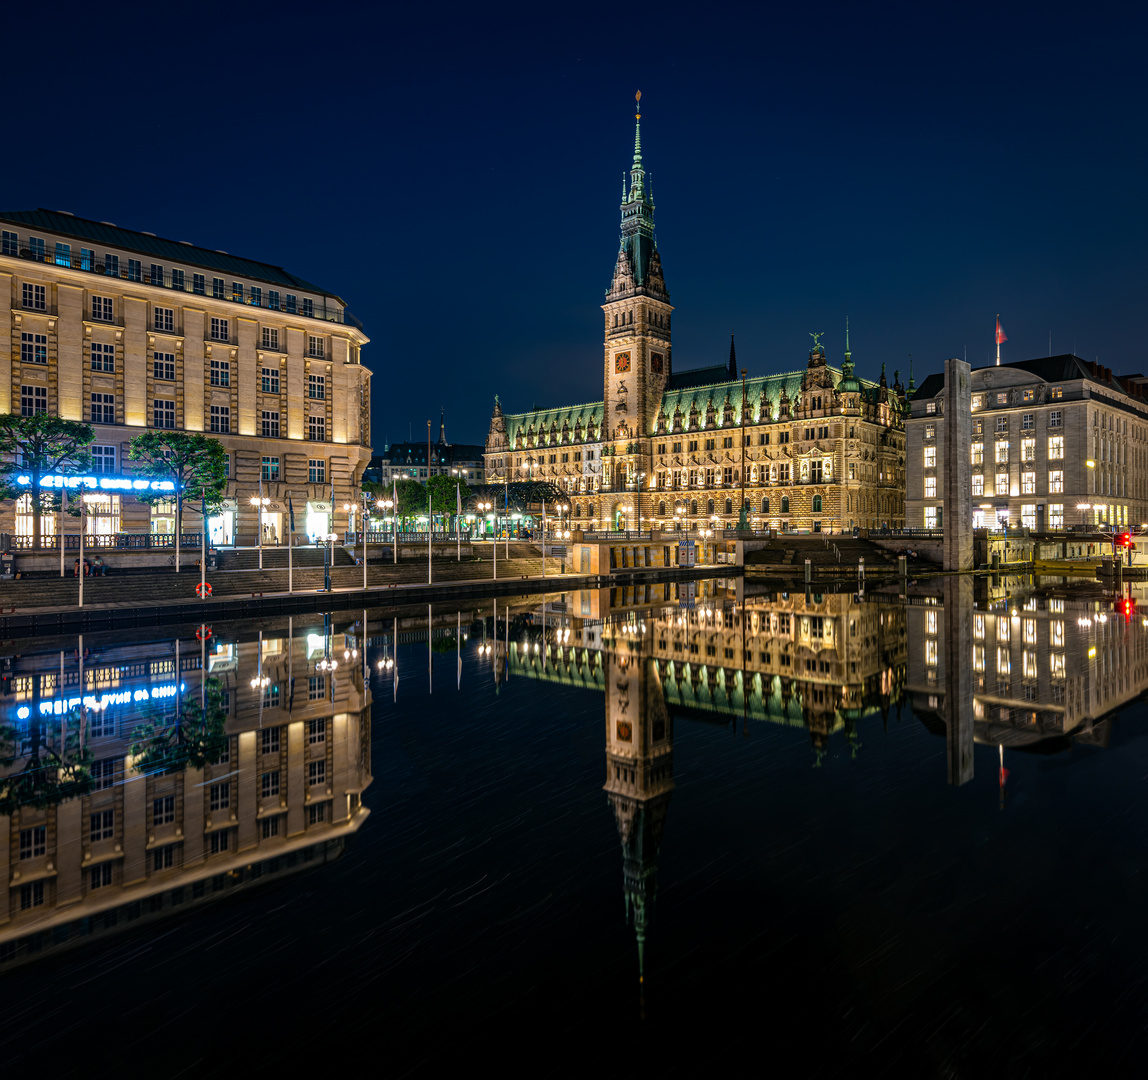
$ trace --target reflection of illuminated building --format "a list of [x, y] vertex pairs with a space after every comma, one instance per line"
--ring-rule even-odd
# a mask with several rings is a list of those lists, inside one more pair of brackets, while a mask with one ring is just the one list
[[899, 699], [905, 668], [904, 608], [863, 602], [848, 594], [778, 595], [736, 604], [724, 588], [707, 581], [568, 592], [516, 617], [495, 652], [505, 654], [508, 677], [527, 677], [603, 692], [605, 698], [607, 791], [622, 842], [626, 909], [636, 933], [643, 972], [647, 928], [656, 891], [657, 861], [673, 786], [673, 727], [679, 718], [768, 721], [808, 729], [820, 757], [832, 733], [843, 731], [856, 753], [858, 720], [876, 714]]
[[0, 961], [20, 960], [42, 950], [225, 894], [238, 885], [333, 859], [367, 816], [360, 797], [370, 782], [370, 696], [362, 679], [358, 637], [325, 633], [321, 625], [303, 633], [236, 641], [181, 641], [105, 649], [93, 656], [70, 652], [27, 656], [6, 662], [0, 712], [0, 850], [0, 870], [7, 882], [0, 894]]
[[[956, 630], [946, 615], [947, 603], [909, 607], [908, 621], [910, 641], [909, 686], [917, 713], [929, 720], [941, 716], [957, 682], [971, 689], [972, 736], [977, 742], [1014, 748], [1056, 749], [1073, 741], [1104, 745], [1108, 736], [1107, 715], [1137, 697], [1148, 684], [1148, 631], [1139, 615], [1127, 619], [1108, 602], [1015, 596], [990, 600], [973, 610], [971, 603], [964, 607]], [[966, 663], [964, 674], [949, 670]]]
[[615, 815], [623, 852], [624, 887], [627, 915], [636, 931], [640, 974], [644, 975], [646, 931], [657, 888], [657, 859], [673, 786], [672, 747], [673, 737], [672, 724], [659, 683], [657, 664], [646, 655], [640, 636], [615, 641], [613, 650], [604, 654], [603, 666], [606, 712], [606, 790]]

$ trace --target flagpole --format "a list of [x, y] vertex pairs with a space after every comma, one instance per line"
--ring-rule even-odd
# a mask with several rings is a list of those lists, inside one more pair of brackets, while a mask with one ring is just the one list
[[457, 557], [456, 561], [461, 562], [461, 505], [460, 482], [456, 480], [456, 535]]
[[397, 490], [397, 478], [393, 478], [393, 516], [392, 520], [393, 528], [393, 563], [397, 566], [397, 525], [398, 513]]
[[293, 550], [294, 523], [293, 506], [290, 494], [288, 491], [289, 516], [288, 553], [288, 593], [291, 594], [293, 590]]
[[208, 521], [206, 508], [205, 491], [204, 491], [201, 504], [202, 530], [201, 543], [202, 541], [200, 600], [206, 599], [206, 582], [205, 575], [206, 571], [207, 537]]
[[995, 336], [996, 340], [996, 366], [1000, 366], [1000, 331], [999, 312], [996, 321], [996, 332]]

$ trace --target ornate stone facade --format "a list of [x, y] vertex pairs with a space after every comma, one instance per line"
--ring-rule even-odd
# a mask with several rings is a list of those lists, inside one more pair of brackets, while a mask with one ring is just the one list
[[654, 200], [642, 161], [639, 113], [629, 185], [623, 185], [620, 247], [604, 305], [603, 400], [595, 403], [504, 416], [497, 400], [485, 449], [488, 478], [545, 479], [569, 492], [572, 518], [594, 528], [738, 526], [817, 531], [904, 525], [904, 422], [907, 396], [897, 373], [890, 388], [883, 369], [878, 383], [854, 376], [848, 337], [841, 369], [830, 367], [817, 334], [802, 370], [739, 380], [732, 342], [729, 365], [673, 372], [671, 331], [673, 312], [654, 235]]

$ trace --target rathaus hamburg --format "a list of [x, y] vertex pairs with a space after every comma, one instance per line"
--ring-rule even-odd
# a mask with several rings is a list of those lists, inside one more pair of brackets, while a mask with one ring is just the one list
[[568, 493], [571, 517], [592, 528], [744, 527], [815, 531], [904, 526], [904, 417], [907, 410], [906, 392], [897, 375], [889, 388], [883, 369], [878, 383], [856, 377], [847, 339], [840, 369], [831, 366], [818, 339], [798, 370], [748, 378], [739, 377], [731, 340], [729, 364], [675, 371], [672, 352], [672, 305], [654, 232], [654, 199], [643, 167], [639, 113], [628, 189], [623, 185], [620, 243], [604, 311], [603, 397], [601, 401], [504, 415], [497, 398], [485, 447], [487, 479], [548, 480]]

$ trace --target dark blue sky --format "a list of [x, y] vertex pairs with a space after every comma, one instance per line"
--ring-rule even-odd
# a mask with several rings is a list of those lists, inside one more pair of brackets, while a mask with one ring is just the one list
[[724, 361], [731, 329], [751, 375], [800, 367], [815, 329], [839, 363], [846, 314], [859, 374], [876, 377], [882, 361], [905, 370], [912, 352], [918, 381], [966, 349], [973, 364], [987, 361], [999, 310], [1012, 359], [1074, 349], [1121, 372], [1148, 371], [1145, 289], [1145, 8], [1120, 6], [668, 5], [491, 6], [447, 4], [207, 9], [191, 20], [186, 10], [123, 6], [94, 19], [76, 9], [46, 26], [38, 8], [4, 16], [28, 68], [11, 65], [10, 163], [0, 184], [4, 209], [43, 205], [277, 263], [342, 295], [373, 337], [364, 359], [374, 371], [374, 443], [404, 438], [445, 406], [452, 439], [481, 441], [495, 391], [509, 409], [601, 398], [601, 304], [614, 265], [622, 173], [632, 156], [634, 90], [643, 90], [643, 149], [656, 194], [659, 244], [673, 303], [676, 369]]

